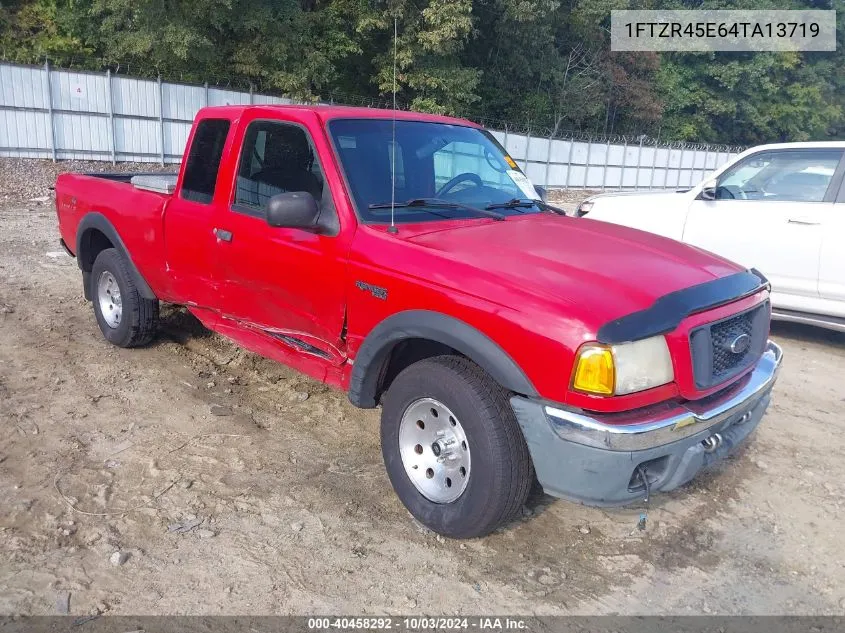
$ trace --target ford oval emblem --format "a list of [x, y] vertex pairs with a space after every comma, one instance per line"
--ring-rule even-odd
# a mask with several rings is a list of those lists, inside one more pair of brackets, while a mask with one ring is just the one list
[[751, 335], [744, 333], [738, 336], [730, 343], [729, 348], [731, 352], [738, 355], [747, 352], [751, 344]]

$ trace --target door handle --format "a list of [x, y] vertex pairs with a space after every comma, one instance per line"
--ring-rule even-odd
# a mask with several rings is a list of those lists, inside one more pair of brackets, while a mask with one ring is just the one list
[[789, 218], [787, 223], [791, 224], [807, 226], [815, 226], [821, 224], [821, 222], [805, 218], [797, 217], [799, 218]]
[[230, 242], [232, 241], [233, 235], [231, 231], [215, 228], [213, 232], [219, 241], [223, 241]]

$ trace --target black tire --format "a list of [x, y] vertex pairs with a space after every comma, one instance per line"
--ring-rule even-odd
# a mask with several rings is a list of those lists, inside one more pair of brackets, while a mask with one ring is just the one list
[[[113, 248], [100, 251], [93, 265], [90, 280], [90, 295], [93, 300], [94, 313], [101, 332], [107, 340], [118, 347], [129, 348], [147, 344], [154, 338], [157, 327], [159, 314], [159, 301], [147, 299], [139, 294], [130, 272], [129, 265], [121, 254]], [[120, 321], [113, 327], [107, 322], [103, 314], [98, 296], [98, 281], [104, 273], [111, 273], [116, 281], [120, 292], [122, 313]]]
[[[487, 535], [520, 511], [526, 500], [534, 480], [534, 474], [527, 446], [508, 399], [508, 394], [479, 367], [467, 359], [456, 356], [439, 356], [414, 363], [402, 371], [391, 384], [384, 398], [381, 422], [381, 440], [383, 456], [389, 478], [399, 498], [416, 519], [437, 533], [454, 538], [473, 538]], [[449, 503], [436, 503], [421, 494], [406, 473], [399, 449], [399, 431], [402, 418], [407, 408], [421, 398], [434, 398], [450, 409], [459, 419], [471, 448], [471, 467], [467, 486], [459, 498]]]

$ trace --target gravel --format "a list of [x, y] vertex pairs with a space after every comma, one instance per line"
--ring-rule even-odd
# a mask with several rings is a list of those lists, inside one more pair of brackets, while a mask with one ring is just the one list
[[[343, 392], [328, 390], [285, 367], [237, 349], [221, 337], [201, 335], [174, 314], [166, 323], [176, 335], [129, 354], [103, 344], [89, 307], [81, 297], [79, 270], [71, 262], [46, 255], [56, 249], [56, 219], [48, 204], [28, 203], [39, 191], [0, 201], [0, 310], [0, 348], [0, 413], [14, 422], [0, 440], [0, 489], [7, 491], [0, 540], [0, 613], [55, 614], [58, 590], [73, 589], [71, 611], [82, 616], [104, 599], [112, 614], [180, 614], [306, 613], [317, 608], [344, 613], [409, 609], [433, 615], [477, 612], [479, 604], [492, 613], [597, 614], [606, 612], [672, 615], [689, 613], [841, 615], [845, 607], [845, 572], [841, 532], [845, 494], [845, 416], [841, 415], [845, 336], [793, 324], [775, 324], [771, 332], [787, 355], [769, 412], [742, 453], [676, 492], [655, 497], [649, 510], [650, 530], [633, 534], [640, 509], [598, 509], [540, 496], [530, 502], [536, 516], [466, 544], [435, 539], [431, 531], [410, 518], [393, 493], [380, 461], [377, 411], [354, 409]], [[161, 492], [166, 481], [196, 481], [189, 490], [175, 484], [151, 507], [108, 520], [78, 519], [79, 536], [57, 536], [57, 528], [69, 525], [53, 485], [57, 468], [69, 470], [61, 490], [78, 495], [82, 511], [130, 507]], [[221, 387], [238, 386], [225, 402], [238, 416], [211, 418], [208, 408], [218, 396], [203, 389], [211, 375]], [[50, 186], [54, 172], [74, 165], [28, 161], [26, 178]], [[194, 438], [205, 415], [205, 431], [238, 433], [173, 452], [177, 438]], [[132, 544], [131, 557], [124, 567], [112, 567], [108, 560], [120, 544]], [[287, 402], [288, 384], [311, 395], [305, 403]], [[8, 168], [14, 162], [0, 159], [0, 189], [10, 191]], [[208, 599], [223, 593], [220, 579], [240, 589], [213, 606]], [[100, 458], [120, 461], [119, 469], [99, 468]], [[254, 421], [272, 420], [274, 429], [250, 428]], [[217, 537], [202, 540], [194, 529], [215, 530]], [[135, 446], [113, 457], [116, 441]], [[544, 573], [560, 583], [546, 586], [537, 579]], [[37, 417], [41, 432], [30, 435], [29, 424]], [[113, 397], [94, 400], [106, 385]], [[296, 590], [279, 592], [278, 587], [292, 581]], [[580, 538], [580, 527], [590, 527], [591, 538]], [[208, 522], [188, 512], [215, 514]], [[325, 584], [342, 570], [343, 581]]]
[[20, 201], [18, 200], [30, 201], [35, 203], [52, 201], [53, 194], [52, 190], [57, 176], [62, 173], [73, 172], [90, 172], [121, 173], [137, 171], [158, 172], [172, 172], [178, 169], [179, 165], [167, 165], [163, 167], [155, 163], [118, 163], [114, 165], [107, 162], [83, 161], [59, 161], [55, 163], [48, 160], [0, 158], [0, 202], [8, 200]]
[[603, 192], [600, 190], [578, 189], [550, 189], [547, 193], [549, 203], [554, 204], [559, 204], [564, 207], [568, 204], [577, 205], [585, 199], [593, 195]]

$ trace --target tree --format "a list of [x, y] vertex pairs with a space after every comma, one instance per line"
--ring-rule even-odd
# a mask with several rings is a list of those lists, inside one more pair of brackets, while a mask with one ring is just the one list
[[[515, 125], [543, 135], [570, 132], [659, 135], [666, 139], [738, 144], [845, 137], [845, 20], [838, 23], [838, 50], [833, 53], [628, 53], [609, 51], [610, 11], [625, 8], [768, 8], [768, 0], [179, 0], [0, 0], [0, 55], [12, 61], [38, 63], [49, 57], [56, 65], [102, 70], [105, 66], [131, 75], [156, 76], [178, 81], [223, 83], [310, 100], [385, 106], [391, 104], [394, 62], [394, 20], [399, 24], [396, 45], [396, 97], [401, 106], [433, 112], [470, 116], [496, 127]], [[845, 0], [784, 0], [788, 8], [836, 8], [845, 14]]]
[[0, 52], [3, 58], [23, 63], [37, 63], [49, 58], [62, 65], [70, 65], [76, 58], [89, 56], [95, 51], [88, 43], [68, 32], [62, 25], [60, 4], [58, 0], [39, 0], [33, 1], [17, 0], [0, 6]]
[[[658, 92], [665, 105], [661, 134], [666, 138], [745, 145], [768, 142], [829, 139], [843, 124], [843, 68], [845, 64], [843, 23], [839, 20], [837, 53], [669, 53], [663, 55], [657, 79]], [[659, 3], [665, 8], [768, 9], [771, 5], [765, 0], [691, 0], [667, 1]], [[845, 0], [788, 0], [783, 8], [845, 9]]]
[[394, 18], [397, 22], [399, 35], [396, 44], [396, 78], [399, 101], [406, 103], [415, 109], [437, 113], [454, 114], [464, 111], [479, 98], [476, 91], [481, 71], [462, 64], [459, 55], [473, 31], [472, 0], [431, 0], [422, 8], [416, 0], [396, 0], [392, 2], [369, 5], [361, 13], [356, 32], [365, 40], [361, 50], [372, 56], [373, 64], [372, 82], [381, 96], [386, 97], [392, 94], [394, 55]]

